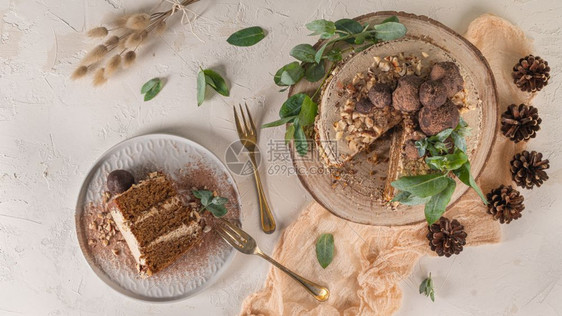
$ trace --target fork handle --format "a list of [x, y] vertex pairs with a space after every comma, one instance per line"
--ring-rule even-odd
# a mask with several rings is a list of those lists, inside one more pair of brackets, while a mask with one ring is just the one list
[[252, 152], [250, 155], [250, 160], [253, 166], [253, 170], [258, 196], [259, 205], [260, 221], [262, 229], [265, 233], [270, 234], [274, 232], [276, 228], [276, 224], [264, 191], [262, 185], [257, 165], [254, 154]]
[[287, 274], [305, 288], [309, 293], [313, 295], [315, 299], [322, 302], [328, 300], [330, 294], [329, 289], [316, 283], [304, 278], [285, 267], [272, 258], [260, 251], [257, 251], [256, 254], [268, 261], [275, 266]]

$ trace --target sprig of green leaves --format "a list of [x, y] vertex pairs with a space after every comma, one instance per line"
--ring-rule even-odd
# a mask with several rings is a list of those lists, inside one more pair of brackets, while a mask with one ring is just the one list
[[[426, 164], [434, 171], [426, 175], [404, 176], [390, 184], [399, 191], [391, 201], [409, 205], [425, 204], [425, 218], [430, 225], [437, 221], [445, 211], [456, 187], [456, 182], [450, 177], [451, 171], [462, 182], [475, 190], [485, 204], [489, 203], [479, 188], [470, 172], [470, 164], [466, 151], [466, 137], [470, 131], [467, 125], [462, 119], [455, 129], [446, 129], [436, 135], [422, 139], [415, 143], [419, 153], [420, 157], [429, 154], [425, 159]], [[453, 139], [452, 143], [448, 139]]]
[[429, 278], [427, 278], [421, 282], [419, 289], [419, 293], [424, 295], [430, 298], [433, 302], [435, 301], [433, 280], [432, 279], [431, 274], [430, 272], [428, 277]]
[[[398, 22], [398, 17], [391, 17], [375, 25], [363, 24], [351, 19], [341, 19], [335, 22], [322, 19], [313, 21], [306, 24], [306, 28], [312, 32], [310, 35], [317, 36], [325, 41], [317, 48], [307, 43], [299, 44], [291, 49], [290, 55], [297, 60], [280, 67], [274, 76], [274, 83], [283, 88], [279, 91], [284, 91], [304, 78], [310, 82], [317, 82], [321, 80], [325, 80], [333, 68], [335, 62], [341, 61], [344, 52], [352, 49], [360, 51], [380, 41], [397, 39], [405, 35], [406, 27]], [[306, 155], [309, 149], [305, 131], [308, 126], [313, 124], [317, 111], [317, 105], [314, 100], [320, 89], [320, 86], [311, 97], [302, 93], [291, 96], [283, 105], [280, 111], [280, 119], [262, 126], [262, 128], [272, 127], [287, 124], [285, 136], [286, 142], [295, 139], [295, 147], [300, 155]], [[336, 44], [345, 43], [355, 45], [344, 48]], [[326, 61], [332, 62], [332, 64], [326, 63]]]
[[209, 86], [220, 94], [224, 96], [229, 96], [229, 88], [226, 83], [222, 76], [218, 74], [218, 73], [211, 69], [204, 69], [200, 68], [198, 75], [197, 82], [197, 95], [198, 107], [203, 103], [205, 99], [206, 87]]
[[144, 94], [144, 100], [145, 102], [150, 100], [154, 98], [161, 90], [163, 86], [163, 81], [159, 78], [153, 78], [145, 83], [141, 88], [141, 94]]
[[297, 152], [302, 156], [307, 154], [309, 147], [308, 141], [306, 136], [305, 129], [313, 124], [317, 113], [318, 107], [316, 103], [306, 94], [302, 93], [298, 93], [287, 99], [282, 106], [279, 112], [280, 119], [263, 125], [262, 128], [274, 127], [289, 123], [290, 124], [285, 133], [285, 142], [287, 143], [294, 139]]
[[332, 262], [334, 254], [334, 238], [332, 234], [327, 233], [320, 235], [316, 243], [316, 253], [317, 259], [320, 264], [324, 269]]
[[218, 196], [214, 196], [213, 192], [208, 190], [193, 190], [192, 192], [195, 197], [199, 199], [203, 207], [202, 207], [201, 211], [205, 210], [205, 209], [212, 213], [216, 217], [221, 217], [227, 214], [227, 210], [224, 205], [228, 202], [228, 199], [223, 197]]

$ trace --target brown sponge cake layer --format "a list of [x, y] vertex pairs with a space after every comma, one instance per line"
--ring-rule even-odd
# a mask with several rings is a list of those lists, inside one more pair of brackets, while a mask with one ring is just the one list
[[202, 228], [197, 222], [193, 221], [179, 227], [165, 235], [161, 236], [152, 243], [143, 249], [143, 255], [139, 264], [139, 271], [144, 275], [149, 276], [167, 267], [192, 247], [200, 242], [202, 235]]
[[125, 220], [133, 222], [146, 210], [160, 202], [167, 199], [172, 196], [177, 195], [177, 193], [171, 182], [163, 174], [159, 174], [154, 177], [132, 186], [129, 190], [115, 197], [113, 201], [114, 205], [120, 210]]
[[137, 219], [131, 226], [131, 231], [137, 238], [140, 247], [144, 247], [160, 236], [179, 227], [183, 224], [188, 222], [190, 218], [190, 210], [184, 206], [182, 204], [180, 197], [176, 195], [152, 207], [137, 218]]

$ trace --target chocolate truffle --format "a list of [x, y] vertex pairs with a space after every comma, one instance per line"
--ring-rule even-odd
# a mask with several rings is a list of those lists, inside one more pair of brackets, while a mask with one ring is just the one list
[[419, 94], [420, 102], [424, 107], [428, 107], [433, 109], [438, 107], [442, 105], [446, 102], [448, 93], [446, 87], [441, 80], [431, 80], [425, 82], [421, 84]]
[[377, 83], [368, 91], [368, 97], [374, 106], [381, 109], [388, 106], [392, 105], [392, 89], [390, 85], [382, 83]]
[[451, 97], [463, 89], [464, 84], [464, 80], [457, 65], [452, 62], [442, 62], [434, 65], [431, 71], [430, 76], [431, 80], [441, 80], [447, 89], [447, 96]]
[[107, 178], [107, 187], [111, 194], [119, 194], [124, 192], [128, 190], [134, 183], [134, 179], [133, 175], [129, 172], [125, 170], [115, 170], [110, 172]]
[[355, 104], [355, 111], [363, 114], [367, 114], [371, 112], [374, 108], [374, 106], [372, 102], [368, 99], [364, 98], [366, 99], [362, 99]]
[[421, 106], [419, 98], [419, 88], [423, 81], [421, 78], [414, 75], [407, 75], [398, 79], [398, 84], [393, 94], [392, 104], [394, 108], [400, 111], [407, 112], [414, 112], [418, 110]]
[[449, 128], [454, 128], [459, 124], [460, 115], [458, 110], [455, 104], [454, 105], [449, 99], [445, 104], [435, 109], [432, 109], [428, 107], [424, 107], [419, 111], [418, 115], [418, 119], [421, 130], [428, 136], [432, 136], [437, 134], [443, 130]]

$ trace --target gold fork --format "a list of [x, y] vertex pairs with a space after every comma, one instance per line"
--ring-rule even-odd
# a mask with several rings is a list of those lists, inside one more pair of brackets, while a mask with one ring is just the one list
[[262, 252], [257, 245], [256, 241], [247, 233], [235, 225], [224, 219], [220, 218], [214, 221], [218, 224], [215, 226], [217, 233], [228, 243], [233, 247], [244, 254], [257, 255], [268, 261], [291, 277], [300, 284], [319, 301], [326, 301], [329, 297], [330, 293], [327, 288], [304, 278], [293, 272]]
[[262, 229], [265, 233], [270, 234], [274, 232], [276, 228], [276, 223], [270, 208], [264, 191], [262, 185], [255, 156], [255, 152], [257, 141], [257, 131], [249, 111], [247, 104], [245, 105], [249, 123], [247, 123], [243, 108], [240, 104], [239, 107], [243, 122], [243, 126], [241, 123], [237, 114], [236, 108], [233, 106], [234, 115], [237, 131], [240, 139], [243, 145], [249, 152], [250, 160], [252, 165], [258, 196], [260, 215], [260, 220]]

